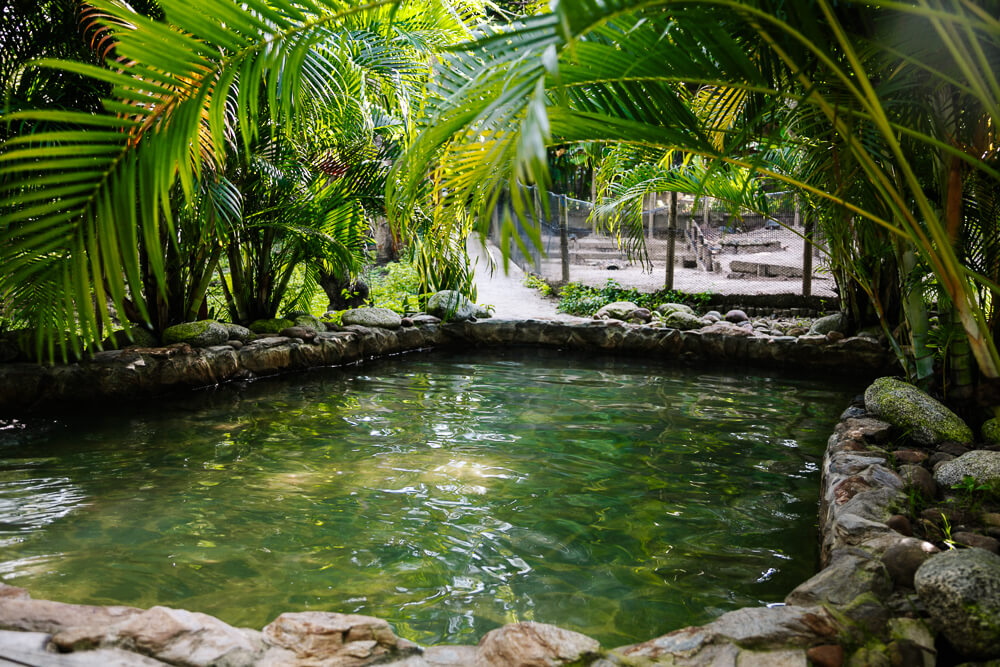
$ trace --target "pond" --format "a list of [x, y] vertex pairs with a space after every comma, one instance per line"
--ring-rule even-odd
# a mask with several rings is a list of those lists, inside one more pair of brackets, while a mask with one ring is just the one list
[[374, 615], [387, 619], [399, 635], [424, 644], [473, 643], [493, 627], [522, 620], [548, 622], [591, 635], [608, 647], [638, 641], [745, 606], [777, 602], [815, 571], [819, 464], [828, 434], [851, 397], [848, 387], [823, 380], [676, 368], [637, 359], [584, 356], [537, 350], [507, 350], [465, 355], [423, 352], [344, 369], [328, 369], [193, 394], [134, 409], [109, 404], [104, 410], [55, 418], [0, 422], [0, 578], [41, 598], [92, 604], [169, 605], [213, 614], [232, 624], [260, 628], [282, 611], [323, 610]]

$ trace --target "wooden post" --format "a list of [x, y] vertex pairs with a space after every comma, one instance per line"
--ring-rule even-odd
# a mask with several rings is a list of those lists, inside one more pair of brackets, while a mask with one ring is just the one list
[[[542, 228], [542, 216], [543, 210], [541, 206], [540, 189], [536, 184], [533, 195], [535, 203], [534, 210], [533, 222], [536, 226], [538, 231], [539, 239], [541, 238]], [[535, 268], [535, 273], [542, 276], [541, 255], [541, 250], [532, 243], [532, 251], [533, 261]]]
[[559, 200], [560, 206], [560, 221], [559, 225], [560, 239], [560, 249], [562, 274], [561, 275], [563, 283], [568, 283], [570, 279], [568, 225], [568, 208], [566, 195], [562, 195]]
[[703, 197], [703, 225], [707, 228], [709, 221], [709, 200], [707, 197]]
[[671, 192], [669, 202], [668, 226], [667, 233], [666, 260], [665, 289], [669, 290], [673, 290], [674, 274], [675, 252], [675, 243], [677, 228], [677, 192]]
[[806, 297], [811, 296], [812, 270], [813, 263], [812, 250], [812, 237], [814, 221], [811, 216], [806, 215], [804, 221], [804, 232], [803, 259], [802, 266], [803, 270], [802, 285], [802, 295]]

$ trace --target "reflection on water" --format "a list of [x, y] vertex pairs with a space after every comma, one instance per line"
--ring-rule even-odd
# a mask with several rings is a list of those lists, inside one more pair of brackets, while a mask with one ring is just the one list
[[627, 359], [588, 358], [532, 351], [498, 353], [494, 360], [429, 354], [370, 364], [362, 369], [316, 372], [199, 394], [190, 400], [114, 415], [83, 415], [0, 429], [0, 575], [5, 583], [27, 587], [34, 596], [74, 602], [178, 606], [214, 614], [233, 624], [261, 627], [282, 611], [316, 609], [377, 615], [390, 621], [400, 635], [424, 643], [470, 643], [499, 624], [521, 620], [551, 622], [589, 634], [610, 646], [640, 640], [744, 606], [777, 601], [814, 570], [818, 463], [827, 434], [849, 395], [808, 381], [665, 368]]

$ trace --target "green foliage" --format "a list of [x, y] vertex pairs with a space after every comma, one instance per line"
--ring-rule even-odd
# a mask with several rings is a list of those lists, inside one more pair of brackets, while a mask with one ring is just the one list
[[393, 262], [381, 267], [370, 269], [364, 277], [369, 287], [369, 300], [373, 306], [388, 308], [402, 315], [420, 310], [420, 278], [413, 264], [409, 262]]
[[672, 290], [661, 290], [654, 292], [642, 292], [634, 288], [625, 288], [610, 278], [605, 285], [599, 288], [571, 282], [562, 287], [559, 294], [560, 300], [556, 310], [564, 313], [580, 316], [591, 316], [604, 305], [618, 301], [630, 301], [643, 308], [653, 310], [661, 304], [670, 302], [687, 304], [696, 309], [703, 309], [710, 299], [709, 293], [689, 294]]
[[536, 290], [543, 296], [548, 296], [552, 295], [553, 290], [551, 285], [542, 279], [533, 274], [528, 273], [525, 277], [524, 282], [525, 286]]

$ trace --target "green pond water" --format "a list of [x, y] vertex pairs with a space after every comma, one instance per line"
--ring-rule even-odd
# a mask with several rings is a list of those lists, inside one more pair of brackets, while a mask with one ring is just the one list
[[527, 350], [459, 356], [425, 352], [355, 367], [292, 375], [127, 409], [117, 405], [57, 419], [0, 422], [0, 580], [28, 588], [34, 597], [81, 603], [177, 606], [213, 614], [233, 624], [260, 628], [282, 611], [325, 610], [375, 615], [389, 620], [399, 635], [425, 644], [474, 642], [492, 627], [522, 620], [548, 622], [589, 634], [609, 647], [641, 640], [745, 606], [776, 602], [815, 571], [818, 467], [829, 432], [851, 396], [847, 386], [812, 380], [675, 368], [635, 359], [591, 357]]

